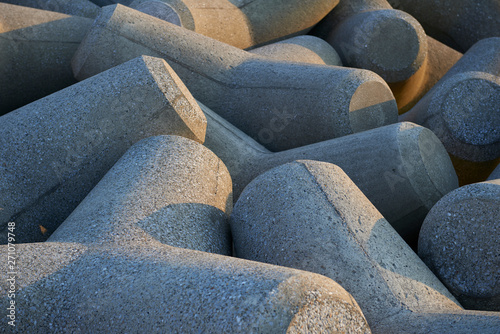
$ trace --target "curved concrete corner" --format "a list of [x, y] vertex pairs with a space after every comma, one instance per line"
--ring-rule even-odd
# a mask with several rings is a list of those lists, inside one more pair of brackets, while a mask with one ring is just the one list
[[466, 308], [471, 309], [495, 311], [500, 311], [500, 260], [497, 255], [500, 248], [500, 180], [493, 180], [488, 182], [472, 184], [456, 189], [441, 199], [432, 209], [427, 216], [422, 226], [419, 239], [419, 254], [422, 259]]
[[230, 255], [232, 244], [226, 214], [230, 214], [232, 207], [232, 187], [230, 174], [220, 159], [202, 145], [186, 138], [175, 136], [159, 136], [145, 139], [132, 146], [52, 235], [48, 240], [58, 242], [105, 243], [120, 244], [140, 240], [147, 242], [159, 242], [173, 246]]
[[240, 129], [271, 150], [280, 151], [350, 134], [393, 123], [397, 120], [397, 106], [389, 88], [382, 78], [372, 72], [365, 70], [278, 61], [260, 57], [126, 7], [118, 5], [104, 8], [73, 59], [73, 68], [77, 79], [86, 78], [137, 56], [145, 54], [164, 58], [174, 69], [195, 97]]
[[[486, 320], [490, 327], [485, 332], [493, 334], [500, 323], [500, 313], [482, 313], [463, 310], [451, 294], [401, 238], [342, 170], [334, 165], [317, 161], [303, 160], [279, 166], [259, 176], [246, 187], [235, 206], [230, 220], [236, 255], [242, 258], [316, 272], [331, 278], [346, 288], [358, 302], [371, 328], [374, 333], [420, 333], [423, 327], [427, 332], [458, 333], [468, 333], [477, 326], [482, 327]], [[467, 321], [457, 322], [456, 314], [461, 314]]]
[[[302, 333], [307, 329], [314, 332], [370, 333], [366, 320], [355, 301], [342, 287], [330, 279], [316, 274], [213, 254], [176, 248], [164, 245], [108, 247], [104, 246], [85, 247], [80, 244], [48, 242], [18, 245], [20, 275], [17, 281], [16, 301], [17, 313], [16, 330], [27, 333], [68, 332], [116, 333], [135, 332], [147, 332], [180, 333], [200, 331], [210, 333]], [[0, 265], [2, 290], [0, 297], [3, 306], [7, 301], [7, 268], [5, 262]], [[6, 252], [7, 246], [0, 246], [0, 250]]]
[[164, 134], [174, 134], [204, 142], [206, 119], [193, 97], [164, 60], [147, 57], [140, 57], [135, 59], [16, 110], [0, 118], [0, 153], [3, 163], [0, 172], [0, 215], [1, 242], [5, 242], [7, 233], [6, 227], [8, 222], [16, 222], [19, 234], [19, 242], [31, 242], [45, 240], [69, 214], [113, 165], [135, 142], [150, 136]]

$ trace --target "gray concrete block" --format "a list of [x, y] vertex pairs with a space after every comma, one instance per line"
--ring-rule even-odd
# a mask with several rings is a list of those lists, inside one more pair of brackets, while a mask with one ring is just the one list
[[399, 113], [402, 114], [408, 111], [417, 104], [420, 99], [441, 79], [462, 56], [462, 54], [436, 40], [431, 37], [427, 36], [428, 51], [426, 59], [418, 71], [408, 79], [403, 81], [389, 84], [397, 102]]
[[427, 216], [424, 222], [420, 233], [418, 251], [420, 257], [465, 307], [471, 309], [495, 311], [500, 311], [500, 260], [499, 256], [500, 244], [500, 179], [485, 182], [472, 184], [454, 190], [441, 199], [432, 209]]
[[250, 50], [251, 53], [270, 58], [283, 61], [301, 62], [324, 65], [343, 66], [341, 60], [338, 54], [332, 46], [320, 38], [309, 35], [305, 35], [303, 36], [297, 36], [278, 42], [270, 44]]
[[98, 15], [100, 7], [88, 0], [19, 0], [2, 0], [3, 3], [8, 3], [16, 5], [30, 7], [50, 11], [58, 12], [66, 14], [91, 18], [94, 18]]
[[275, 61], [260, 57], [121, 5], [104, 7], [73, 59], [73, 70], [78, 79], [86, 78], [137, 56], [145, 54], [164, 58], [174, 69], [195, 97], [246, 133], [273, 151], [278, 151], [305, 145], [393, 123], [397, 116], [397, 107], [390, 89], [384, 81], [374, 73], [364, 70]]
[[[500, 38], [489, 38], [479, 42], [469, 50], [425, 96], [408, 112], [400, 116], [400, 121], [411, 121], [429, 128], [438, 136], [451, 156], [456, 158], [454, 161], [461, 184], [485, 180], [498, 163], [500, 156], [500, 115], [499, 111], [500, 97]], [[472, 162], [491, 162], [491, 168], [481, 175], [467, 169], [462, 171], [460, 167], [461, 160]]]
[[19, 242], [43, 241], [55, 230], [130, 146], [142, 139], [153, 135], [168, 134], [180, 135], [201, 142], [205, 141], [206, 119], [196, 102], [174, 72], [164, 60], [150, 57], [140, 57], [39, 100], [5, 115], [0, 118], [0, 156], [2, 160], [0, 167], [0, 215], [1, 242], [6, 243], [7, 222], [16, 221], [19, 234]]
[[277, 0], [255, 1], [212, 0], [208, 2], [201, 2], [197, 0], [136, 0], [131, 3], [130, 7], [194, 31], [201, 34], [242, 49], [287, 38], [301, 34], [305, 34], [338, 4], [340, 0], [310, 0], [306, 2], [299, 0]]
[[93, 21], [87, 18], [71, 16], [59, 13], [8, 4], [0, 2], [0, 115], [1, 115], [76, 83], [71, 67], [71, 60], [79, 45]]
[[500, 37], [500, 3], [496, 0], [469, 1], [465, 0], [422, 0], [418, 1], [406, 0], [388, 0], [394, 7], [409, 13], [417, 19], [423, 26], [428, 34], [454, 48], [462, 52], [466, 51], [476, 43], [483, 39], [491, 37]]
[[412, 238], [416, 245], [421, 224], [428, 212], [437, 201], [450, 191], [458, 187], [458, 181], [447, 153], [437, 137], [428, 129], [409, 123], [396, 124], [277, 153], [271, 153], [202, 104], [198, 103], [207, 117], [207, 129], [205, 145], [221, 158], [229, 170], [233, 181], [234, 197], [236, 201], [244, 188], [256, 177], [262, 173], [279, 165], [299, 159], [309, 159], [335, 163], [342, 168], [399, 233], [407, 239]]
[[388, 82], [397, 82], [408, 79], [422, 66], [427, 54], [427, 42], [425, 33], [418, 21], [405, 12], [393, 9], [386, 0], [351, 0], [349, 1], [341, 1], [319, 24], [313, 33], [326, 40], [338, 51], [344, 65], [372, 70]]
[[[135, 244], [109, 247], [104, 244], [91, 247], [73, 243], [48, 242], [17, 245], [18, 273], [16, 280], [16, 331], [20, 333], [264, 333], [324, 333], [328, 332], [371, 333], [356, 302], [341, 286], [326, 277], [302, 271], [191, 250], [186, 250], [158, 244], [148, 246]], [[6, 261], [0, 263], [0, 304], [7, 307], [9, 300], [7, 293], [9, 288]], [[8, 246], [2, 245], [0, 251], [6, 255]]]
[[463, 310], [451, 294], [401, 238], [358, 188], [340, 168], [332, 164], [307, 160], [301, 160], [277, 167], [259, 176], [247, 186], [236, 203], [230, 220], [236, 255], [242, 258], [316, 272], [331, 278], [346, 288], [360, 305], [373, 333], [496, 333], [500, 325], [500, 313], [469, 311]]
[[109, 171], [65, 221], [58, 228], [47, 241], [66, 242], [120, 244], [141, 240], [146, 243], [159, 242], [173, 246], [227, 255], [231, 255], [232, 243], [226, 214], [230, 214], [233, 205], [231, 178], [222, 161], [213, 153], [202, 145], [187, 138], [175, 136], [158, 136], [144, 139], [132, 146], [118, 162]]

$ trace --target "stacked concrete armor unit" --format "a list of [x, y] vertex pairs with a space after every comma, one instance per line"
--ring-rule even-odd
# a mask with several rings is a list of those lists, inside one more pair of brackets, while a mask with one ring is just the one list
[[0, 2], [0, 115], [4, 114], [59, 90], [76, 83], [71, 67], [71, 60], [79, 45], [92, 23], [91, 19], [7, 4]]
[[454, 48], [462, 52], [466, 51], [476, 43], [482, 39], [493, 37], [500, 37], [500, 2], [496, 0], [483, 0], [479, 1], [457, 0], [421, 0], [417, 1], [409, 0], [388, 0], [394, 7], [402, 10], [414, 16], [423, 26], [428, 34]]
[[73, 59], [73, 69], [77, 79], [84, 79], [142, 54], [161, 57], [168, 61], [196, 98], [272, 151], [278, 151], [301, 146], [393, 123], [397, 120], [397, 106], [388, 85], [378, 76], [371, 71], [331, 66], [321, 66], [272, 60], [249, 53], [121, 5], [104, 7]]
[[330, 42], [339, 53], [345, 65], [361, 68], [369, 69], [380, 75], [388, 82], [397, 82], [408, 79], [422, 66], [427, 54], [427, 41], [425, 32], [416, 19], [404, 12], [393, 9], [386, 0], [351, 0], [349, 1], [340, 1], [339, 5], [321, 22], [317, 28], [316, 34]]
[[403, 237], [415, 241], [422, 222], [428, 212], [441, 197], [458, 186], [458, 181], [450, 160], [443, 146], [432, 132], [425, 128], [408, 122], [391, 125], [323, 142], [281, 152], [271, 153], [205, 106], [199, 103], [207, 118], [207, 128], [205, 144], [225, 162], [233, 179], [234, 199], [238, 198], [246, 185], [258, 175], [281, 164], [299, 159], [311, 159], [338, 164], [351, 177], [369, 199]]
[[[60, 332], [140, 332], [183, 333], [187, 332], [236, 333], [303, 333], [305, 329], [312, 332], [341, 332], [370, 333], [366, 320], [352, 296], [331, 279], [315, 274], [206, 253], [211, 252], [230, 254], [231, 246], [226, 215], [232, 207], [230, 176], [223, 164], [214, 154], [197, 142], [177, 136], [159, 136], [145, 139], [134, 145], [116, 164], [47, 242], [20, 245], [20, 270], [32, 273], [19, 283], [20, 315], [23, 319], [17, 329], [25, 333]], [[6, 280], [7, 267], [2, 265], [2, 285]], [[170, 245], [201, 250], [205, 252], [177, 248]]]
[[435, 205], [427, 216], [422, 227], [419, 240], [419, 255], [423, 260], [465, 307], [472, 309], [481, 309], [495, 311], [500, 311], [500, 260], [499, 256], [500, 242], [500, 229], [498, 225], [500, 221], [500, 179], [472, 184], [456, 189], [445, 196]]
[[347, 289], [357, 301], [374, 333], [497, 333], [500, 326], [500, 312], [465, 311], [450, 293], [400, 237], [344, 172], [337, 166], [322, 162], [302, 160], [277, 167], [257, 177], [246, 187], [236, 204], [231, 217], [231, 227], [233, 235], [235, 252], [238, 257], [320, 273], [335, 280]]
[[0, 265], [0, 332], [26, 333], [415, 333], [499, 333], [500, 231], [499, 63], [498, 6], [495, 1], [403, 0], [87, 0], [0, 0], [0, 121], [0, 251], [4, 260]]
[[140, 57], [55, 93], [5, 115], [0, 118], [0, 151], [3, 165], [0, 171], [0, 213], [2, 229], [1, 239], [5, 244], [7, 236], [6, 223], [16, 221], [19, 236], [18, 240], [24, 242], [44, 241], [46, 237], [41, 231], [53, 232], [129, 147], [137, 141], [149, 136], [163, 134], [174, 134], [204, 142], [206, 119], [193, 97], [167, 63], [162, 58]]
[[500, 161], [500, 37], [493, 37], [482, 40], [474, 45], [410, 111], [400, 116], [400, 121], [411, 121], [427, 127], [434, 131], [443, 143], [452, 158], [456, 168], [461, 184], [465, 184], [485, 180]]
[[190, 0], [137, 0], [130, 3], [131, 7], [196, 32], [242, 49], [274, 41], [299, 34], [306, 33], [338, 4], [340, 0], [311, 0], [307, 1], [297, 0], [212, 0], [208, 1]]

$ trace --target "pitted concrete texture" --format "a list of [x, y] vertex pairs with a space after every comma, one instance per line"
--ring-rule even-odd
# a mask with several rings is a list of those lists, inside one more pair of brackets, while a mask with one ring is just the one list
[[192, 140], [176, 136], [158, 136], [145, 139], [133, 145], [52, 235], [47, 241], [66, 242], [121, 244], [138, 239], [147, 242], [157, 241], [173, 246], [227, 255], [231, 255], [232, 243], [226, 213], [230, 214], [232, 207], [232, 187], [229, 173], [221, 160], [213, 153], [202, 145]]
[[73, 75], [71, 67], [71, 60], [79, 45], [92, 23], [91, 19], [80, 17], [74, 17], [59, 13], [18, 6], [0, 2], [0, 115], [4, 114], [71, 85], [77, 82]]
[[[217, 333], [370, 333], [366, 320], [353, 298], [339, 285], [330, 279], [313, 273], [196, 251], [180, 249], [160, 244], [140, 245], [136, 243], [113, 247], [97, 244], [88, 247], [77, 243], [48, 242], [17, 245], [19, 275], [16, 281], [16, 332], [21, 333], [156, 333], [192, 333], [196, 332]], [[9, 288], [6, 260], [0, 266], [1, 304], [6, 307], [9, 302], [6, 292]], [[0, 251], [7, 253], [7, 246], [2, 245]]]
[[452, 164], [444, 148], [437, 137], [429, 130], [411, 123], [400, 123], [278, 153], [271, 153], [205, 106], [199, 103], [207, 118], [207, 131], [205, 145], [223, 160], [229, 171], [233, 181], [234, 199], [237, 200], [244, 188], [256, 177], [266, 171], [279, 165], [299, 159], [309, 159], [333, 163], [341, 167], [392, 225], [405, 239], [416, 244], [421, 224], [428, 212], [437, 201], [450, 191], [458, 187], [458, 181]]
[[338, 54], [332, 46], [320, 38], [308, 35], [298, 36], [275, 43], [267, 45], [250, 50], [251, 53], [277, 60], [310, 63], [324, 65], [342, 66], [341, 60]]
[[319, 24], [313, 33], [326, 40], [338, 51], [344, 65], [371, 70], [378, 74], [388, 82], [397, 82], [408, 79], [422, 66], [427, 54], [427, 41], [425, 33], [418, 21], [405, 12], [393, 9], [386, 0], [352, 0], [348, 1], [341, 1]]
[[63, 13], [70, 15], [80, 16], [83, 17], [94, 18], [98, 15], [100, 7], [88, 0], [2, 0], [3, 3], [8, 3], [16, 5], [35, 8], [45, 10]]
[[427, 127], [434, 131], [441, 140], [449, 153], [462, 159], [470, 161], [489, 161], [500, 157], [500, 115], [498, 107], [500, 103], [500, 56], [500, 38], [489, 38], [478, 43], [468, 51], [426, 95], [411, 111], [399, 117], [401, 121], [412, 121]]
[[431, 210], [424, 221], [419, 238], [419, 255], [423, 260], [464, 306], [469, 309], [500, 311], [500, 259], [498, 255], [500, 248], [500, 179], [487, 182], [471, 184], [454, 190], [440, 200]]
[[[500, 164], [499, 164], [490, 175], [488, 178], [488, 180], [493, 180], [500, 179]], [[208, 119], [207, 120], [209, 123]], [[207, 126], [208, 128], [208, 125]]]
[[[481, 333], [496, 333], [500, 325], [500, 312], [483, 313], [463, 310], [450, 293], [401, 238], [343, 171], [335, 165], [317, 161], [303, 160], [279, 166], [259, 176], [246, 187], [235, 206], [230, 220], [236, 255], [240, 257], [319, 273], [335, 280], [349, 291], [360, 305], [373, 333], [468, 333], [479, 329]], [[463, 320], [457, 322], [457, 314], [462, 315]]]
[[142, 54], [162, 57], [167, 60], [195, 97], [227, 120], [271, 150], [280, 151], [350, 134], [393, 123], [397, 118], [397, 107], [391, 91], [385, 82], [373, 72], [364, 70], [277, 61], [257, 56], [121, 5], [104, 7], [73, 59], [73, 70], [78, 79], [86, 78]]
[[414, 16], [424, 27], [427, 33], [442, 42], [462, 52], [466, 51], [476, 43], [483, 39], [491, 37], [500, 37], [500, 3], [496, 0], [466, 1], [468, 0], [422, 0], [418, 1], [408, 0], [386, 0], [396, 8], [400, 9]]
[[431, 37], [427, 36], [428, 50], [427, 56], [424, 62], [418, 71], [408, 79], [400, 82], [389, 84], [397, 102], [400, 115], [410, 110], [451, 68], [462, 56], [462, 54], [436, 40]]
[[150, 136], [164, 134], [180, 135], [201, 142], [205, 141], [206, 119], [196, 102], [174, 72], [163, 59], [148, 57], [140, 57], [39, 100], [5, 115], [0, 118], [0, 154], [2, 161], [0, 168], [0, 211], [1, 242], [6, 243], [7, 223], [12, 221], [16, 222], [19, 234], [19, 242], [43, 241], [62, 223], [78, 204], [122, 155], [137, 141]]
[[242, 49], [275, 41], [306, 33], [325, 16], [338, 4], [340, 0], [310, 0], [306, 2], [299, 0], [213, 0], [209, 1], [189, 0], [135, 0], [129, 6], [133, 8], [204, 35]]

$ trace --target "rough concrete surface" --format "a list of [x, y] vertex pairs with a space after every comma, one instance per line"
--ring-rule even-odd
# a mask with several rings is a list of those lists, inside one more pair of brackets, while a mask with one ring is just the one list
[[342, 66], [341, 60], [338, 54], [332, 46], [320, 38], [308, 35], [297, 36], [278, 42], [270, 44], [250, 50], [251, 53], [277, 60], [310, 63], [324, 65]]
[[173, 68], [195, 97], [240, 129], [271, 150], [280, 151], [350, 134], [393, 123], [397, 117], [397, 107], [391, 91], [385, 82], [373, 72], [364, 70], [277, 61], [257, 56], [121, 5], [104, 7], [73, 58], [73, 69], [77, 79], [84, 79], [137, 56], [145, 54], [164, 58]]
[[499, 256], [500, 244], [500, 179], [485, 182], [472, 184], [454, 190], [441, 199], [432, 209], [427, 216], [422, 226], [419, 239], [419, 254], [422, 259], [466, 308], [471, 309], [495, 311], [500, 311], [500, 260]]
[[[114, 247], [98, 244], [87, 246], [76, 243], [47, 242], [17, 245], [18, 269], [16, 300], [17, 318], [15, 332], [20, 333], [190, 333], [198, 332], [217, 333], [327, 333], [334, 332], [357, 333], [370, 333], [366, 320], [353, 298], [339, 285], [330, 279], [316, 274], [197, 251], [180, 249], [156, 243], [145, 244], [133, 243]], [[8, 288], [6, 260], [0, 264], [1, 304], [5, 310], [9, 302], [5, 292]], [[5, 254], [7, 246], [1, 245], [0, 250]]]
[[1, 115], [76, 83], [71, 67], [71, 60], [79, 45], [92, 23], [91, 19], [3, 3], [0, 3], [0, 115]]
[[308, 0], [307, 2], [299, 0], [213, 0], [209, 1], [189, 0], [136, 0], [131, 3], [130, 7], [207, 36], [242, 49], [275, 41], [306, 33], [338, 4], [340, 0]]
[[388, 82], [397, 82], [408, 79], [422, 66], [427, 54], [427, 42], [425, 33], [418, 21], [405, 12], [393, 9], [386, 0], [352, 0], [348, 1], [342, 1], [320, 22], [313, 33], [329, 42], [339, 53], [344, 65], [371, 70], [378, 74]]
[[500, 56], [500, 37], [485, 39], [474, 45], [410, 111], [400, 116], [400, 121], [411, 121], [429, 128], [440, 138], [450, 155], [457, 158], [455, 165], [461, 184], [474, 182], [465, 172], [461, 172], [458, 159], [473, 162], [491, 162], [491, 169], [482, 174], [475, 172], [470, 173], [481, 181], [485, 180], [498, 163], [500, 156]]
[[3, 3], [8, 3], [16, 5], [35, 8], [45, 10], [63, 13], [65, 14], [78, 16], [92, 18], [94, 18], [98, 15], [100, 7], [88, 0], [2, 0]]
[[[360, 305], [373, 333], [468, 333], [478, 331], [482, 333], [496, 333], [500, 325], [500, 312], [483, 313], [463, 310], [451, 294], [401, 238], [343, 171], [338, 167], [332, 164], [307, 160], [301, 160], [277, 167], [259, 176], [246, 187], [235, 206], [230, 220], [236, 255], [242, 258], [316, 272], [331, 278], [345, 287]], [[457, 314], [463, 314], [463, 321], [455, 322]]]
[[186, 138], [175, 136], [158, 136], [144, 139], [132, 146], [51, 236], [47, 241], [118, 244], [126, 243], [139, 238], [147, 242], [157, 241], [173, 246], [227, 255], [231, 255], [232, 243], [226, 214], [230, 214], [232, 207], [232, 187], [229, 173], [221, 160], [201, 144]]
[[237, 200], [244, 188], [256, 177], [266, 171], [279, 165], [299, 159], [309, 159], [335, 163], [342, 168], [398, 232], [408, 241], [416, 244], [421, 223], [432, 206], [448, 192], [458, 187], [458, 181], [451, 162], [444, 148], [437, 137], [429, 130], [411, 123], [400, 123], [282, 152], [271, 153], [201, 103], [199, 103], [207, 118], [207, 129], [205, 145], [224, 161], [232, 177], [234, 192], [234, 199]]
[[414, 16], [424, 27], [427, 33], [442, 42], [462, 52], [466, 51], [476, 43], [482, 39], [493, 37], [500, 37], [500, 2], [496, 0], [483, 0], [479, 1], [457, 0], [421, 0], [417, 1], [409, 0], [388, 0], [394, 7], [402, 10]]
[[20, 242], [44, 241], [78, 204], [113, 165], [135, 142], [150, 136], [164, 134], [174, 134], [204, 142], [206, 119], [196, 102], [174, 72], [163, 59], [149, 57], [140, 57], [39, 100], [5, 115], [0, 118], [0, 155], [2, 162], [0, 174], [0, 216], [1, 242], [6, 243], [7, 222], [16, 221]]

